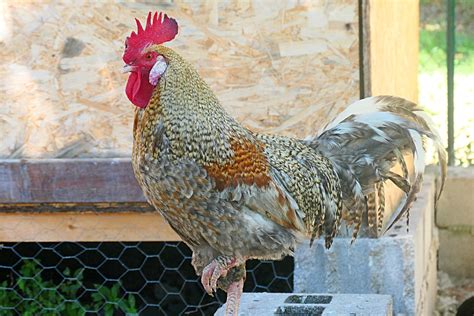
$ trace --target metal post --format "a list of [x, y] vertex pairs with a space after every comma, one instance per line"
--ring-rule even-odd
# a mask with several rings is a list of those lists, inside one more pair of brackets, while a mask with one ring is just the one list
[[448, 164], [453, 166], [455, 162], [454, 143], [454, 69], [455, 47], [455, 0], [447, 0], [447, 98], [448, 104], [447, 113], [448, 135]]

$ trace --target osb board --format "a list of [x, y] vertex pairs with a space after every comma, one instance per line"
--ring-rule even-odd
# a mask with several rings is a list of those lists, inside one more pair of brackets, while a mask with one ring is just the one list
[[357, 23], [357, 0], [307, 1], [238, 1], [170, 1], [134, 3], [53, 1], [49, 2], [7, 0], [0, 3], [0, 131], [3, 137], [0, 143], [0, 158], [117, 157], [130, 156], [133, 107], [124, 95], [126, 76], [120, 73], [124, 39], [135, 27], [133, 18], [138, 17], [143, 21], [148, 11], [164, 10], [179, 21], [180, 29], [177, 39], [169, 44], [195, 65], [200, 73], [216, 92], [226, 109], [241, 122], [252, 129], [302, 137], [315, 131], [350, 103], [358, 98], [359, 90]]
[[369, 68], [365, 83], [367, 95], [396, 95], [417, 102], [418, 98], [418, 81], [419, 5], [418, 0], [388, 0], [384, 1], [372, 0], [364, 0], [365, 7], [364, 13], [369, 15], [364, 20], [367, 37], [363, 38], [369, 42], [363, 45], [367, 48], [367, 57], [364, 62]]

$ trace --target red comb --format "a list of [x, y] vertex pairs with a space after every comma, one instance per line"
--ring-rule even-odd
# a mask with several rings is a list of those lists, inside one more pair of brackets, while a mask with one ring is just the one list
[[175, 37], [178, 32], [178, 25], [175, 19], [169, 18], [166, 14], [155, 12], [152, 19], [152, 12], [149, 12], [145, 29], [137, 18], [136, 20], [137, 25], [137, 32], [132, 32], [130, 36], [127, 39], [126, 43], [128, 47], [124, 55], [128, 55], [127, 50], [134, 53], [138, 50], [140, 50], [144, 47], [151, 44], [159, 44], [170, 41]]

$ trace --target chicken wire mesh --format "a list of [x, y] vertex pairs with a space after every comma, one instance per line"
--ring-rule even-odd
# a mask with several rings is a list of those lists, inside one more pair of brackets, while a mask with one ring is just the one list
[[[225, 293], [220, 290], [214, 298], [206, 294], [191, 264], [191, 251], [183, 242], [56, 242], [52, 243], [20, 242], [2, 244], [0, 252], [0, 315], [203, 315], [212, 315], [225, 301]], [[247, 262], [247, 274], [244, 292], [293, 292], [293, 259], [288, 257], [281, 261], [264, 261], [252, 260]]]

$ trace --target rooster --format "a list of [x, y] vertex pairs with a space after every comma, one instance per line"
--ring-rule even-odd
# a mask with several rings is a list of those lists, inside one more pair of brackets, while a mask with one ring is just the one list
[[[330, 247], [343, 219], [353, 224], [353, 240], [357, 235], [364, 215], [368, 217], [368, 225], [385, 231], [407, 211], [419, 190], [424, 170], [424, 139], [432, 139], [437, 148], [442, 168], [443, 182], [446, 173], [445, 152], [439, 138], [428, 117], [415, 104], [401, 98], [386, 96], [372, 97], [355, 102], [316, 135], [303, 140], [280, 136], [259, 134], [244, 127], [227, 114], [214, 93], [190, 63], [173, 50], [161, 44], [174, 39], [179, 30], [177, 22], [165, 14], [149, 12], [145, 28], [136, 18], [138, 30], [125, 39], [124, 71], [130, 73], [126, 87], [126, 95], [136, 107], [133, 128], [133, 167], [135, 175], [147, 199], [163, 216], [193, 252], [192, 263], [206, 291], [211, 295], [218, 287], [227, 292], [227, 315], [236, 315], [245, 277], [245, 262], [249, 259], [267, 259], [278, 260], [293, 253], [298, 242], [324, 237], [326, 247]], [[406, 196], [400, 208], [383, 228], [379, 222], [384, 212], [384, 184], [388, 180], [404, 191]], [[405, 158], [408, 154], [413, 157], [415, 177], [411, 179]], [[401, 175], [392, 171], [395, 165], [401, 166]], [[380, 205], [375, 209], [375, 195]]]

